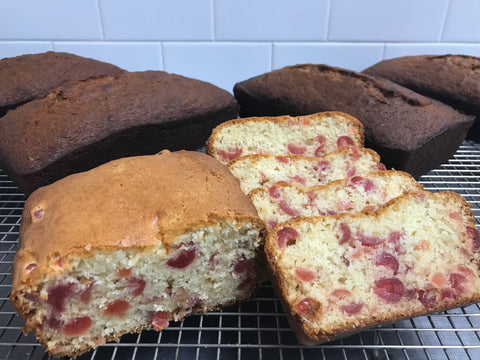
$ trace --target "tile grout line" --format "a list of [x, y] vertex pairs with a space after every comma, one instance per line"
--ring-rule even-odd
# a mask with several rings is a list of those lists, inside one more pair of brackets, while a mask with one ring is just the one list
[[447, 3], [445, 12], [443, 17], [442, 28], [440, 32], [439, 39], [437, 39], [437, 42], [440, 43], [442, 42], [444, 37], [446, 24], [449, 11], [450, 11], [451, 0], [447, 0]]
[[328, 43], [330, 31], [330, 26], [331, 22], [330, 20], [331, 16], [332, 2], [334, 0], [329, 0], [327, 4], [327, 8], [326, 15], [327, 13], [326, 22], [326, 26], [325, 33], [323, 38], [323, 42]]
[[100, 1], [102, 0], [96, 0], [97, 7], [97, 11], [99, 18], [100, 23], [101, 39], [102, 42], [105, 42], [105, 33], [103, 23], [103, 18], [101, 9], [100, 5]]

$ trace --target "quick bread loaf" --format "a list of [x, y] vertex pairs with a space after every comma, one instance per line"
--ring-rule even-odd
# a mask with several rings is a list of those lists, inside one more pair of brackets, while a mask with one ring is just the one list
[[50, 92], [45, 96], [18, 107], [0, 118], [0, 164], [20, 188], [27, 193], [70, 174], [87, 170], [111, 160], [127, 156], [153, 154], [163, 149], [177, 150], [184, 149], [191, 150], [201, 148], [215, 126], [221, 122], [237, 116], [238, 106], [233, 96], [226, 91], [208, 83], [160, 71], [124, 72], [114, 76], [107, 76], [69, 83]]
[[467, 134], [467, 138], [480, 142], [480, 93], [479, 89], [480, 83], [480, 58], [472, 56], [448, 54], [444, 55], [428, 55], [408, 56], [384, 60], [366, 69], [361, 73], [388, 79], [421, 94], [441, 101], [465, 113], [475, 115], [477, 119]]
[[52, 90], [70, 81], [76, 81], [104, 75], [116, 75], [123, 71], [118, 67], [108, 63], [67, 53], [57, 52], [44, 52], [46, 53], [30, 54], [7, 58], [0, 59], [0, 82], [2, 85], [0, 88], [0, 116], [6, 113], [6, 111], [36, 98], [42, 97]]
[[301, 343], [311, 345], [343, 337], [371, 326], [465, 305], [480, 301], [480, 235], [475, 226], [475, 218], [468, 203], [458, 194], [449, 192], [443, 193], [414, 192], [397, 197], [375, 213], [347, 214], [296, 219], [277, 225], [267, 236], [265, 250], [272, 283], [282, 301], [287, 318]]
[[325, 184], [331, 181], [356, 176], [361, 176], [380, 169], [385, 169], [377, 153], [370, 149], [359, 149], [352, 147], [344, 147], [319, 158], [296, 155], [281, 156], [267, 155], [249, 155], [238, 158], [228, 163], [228, 169], [239, 179], [242, 190], [247, 194], [255, 188], [271, 186], [283, 182], [305, 186], [311, 186]]
[[326, 184], [308, 187], [283, 183], [273, 185], [252, 190], [249, 195], [260, 217], [267, 224], [267, 229], [271, 230], [276, 225], [294, 218], [313, 216], [325, 216], [345, 212], [352, 213], [366, 211], [373, 212], [394, 198], [408, 192], [423, 190], [423, 186], [417, 182], [407, 173], [391, 170], [371, 172], [363, 176], [358, 176], [332, 181]]
[[214, 129], [206, 144], [207, 152], [218, 160], [226, 163], [238, 157], [253, 154], [290, 155], [299, 155], [320, 157], [340, 148], [346, 146], [363, 147], [364, 139], [362, 124], [356, 119], [346, 114], [338, 112], [324, 112], [305, 116], [293, 117], [288, 116], [243, 118], [232, 120], [222, 123]]
[[345, 112], [357, 118], [364, 125], [366, 146], [378, 152], [387, 167], [407, 172], [418, 177], [448, 160], [460, 145], [473, 122], [474, 117], [465, 115], [442, 103], [425, 97], [388, 80], [374, 77], [348, 70], [324, 65], [306, 64], [286, 67], [237, 83], [234, 88], [235, 95], [241, 107], [241, 116], [261, 116], [288, 115], [295, 116], [333, 110]]
[[37, 338], [50, 354], [58, 356], [75, 356], [111, 340], [118, 340], [122, 334], [150, 328], [160, 330], [168, 326], [170, 320], [179, 321], [189, 314], [212, 310], [250, 298], [256, 284], [258, 254], [263, 241], [264, 226], [251, 203], [227, 168], [211, 157], [199, 152], [166, 152], [158, 155], [125, 158], [110, 162], [87, 172], [72, 175], [35, 191], [26, 202], [21, 225], [19, 246], [14, 262], [11, 300], [17, 311], [25, 320], [24, 332], [34, 331]]

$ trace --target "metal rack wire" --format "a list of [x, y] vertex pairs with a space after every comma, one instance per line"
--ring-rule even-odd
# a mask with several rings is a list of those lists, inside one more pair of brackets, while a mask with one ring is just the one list
[[[251, 301], [203, 315], [191, 316], [181, 323], [174, 323], [162, 332], [148, 331], [123, 336], [120, 342], [108, 344], [81, 356], [80, 360], [119, 359], [151, 360], [170, 359], [298, 359], [302, 360], [321, 359], [480, 359], [480, 309], [479, 304], [397, 322], [393, 324], [364, 331], [344, 339], [313, 347], [300, 346], [287, 322], [279, 301], [270, 285], [261, 285], [255, 298]], [[27, 359], [52, 359], [36, 341], [32, 334], [25, 336], [20, 332], [24, 322], [15, 312], [8, 298], [11, 287], [10, 273], [16, 248], [21, 215], [25, 198], [0, 169], [0, 359], [22, 360]], [[472, 204], [478, 228], [480, 221], [480, 145], [466, 140], [452, 159], [446, 164], [419, 179], [429, 191], [451, 190], [461, 194]]]

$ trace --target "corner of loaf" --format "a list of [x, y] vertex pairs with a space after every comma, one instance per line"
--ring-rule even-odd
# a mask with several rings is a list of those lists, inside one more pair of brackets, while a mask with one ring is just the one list
[[21, 226], [19, 248], [14, 263], [11, 299], [17, 310], [26, 320], [24, 331], [34, 331], [37, 338], [51, 354], [59, 356], [75, 356], [112, 340], [117, 340], [122, 334], [150, 328], [161, 330], [167, 327], [171, 320], [178, 321], [193, 313], [210, 311], [249, 298], [256, 286], [259, 249], [263, 242], [264, 225], [250, 202], [226, 167], [203, 153], [183, 152], [163, 152], [159, 155], [120, 159], [87, 172], [71, 176], [38, 190], [27, 200]]

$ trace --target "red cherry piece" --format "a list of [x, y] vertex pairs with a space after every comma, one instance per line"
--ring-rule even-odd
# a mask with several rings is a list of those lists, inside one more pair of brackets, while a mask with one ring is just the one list
[[457, 293], [462, 293], [464, 290], [463, 284], [468, 281], [466, 277], [463, 275], [459, 273], [453, 273], [449, 275], [449, 281], [451, 285], [451, 286], [455, 291]]
[[366, 179], [359, 176], [355, 176], [349, 180], [349, 186], [356, 188], [363, 188], [363, 190], [367, 193], [371, 193], [374, 188], [374, 184], [370, 179]]
[[345, 298], [351, 295], [351, 293], [349, 290], [345, 289], [339, 289], [341, 288], [333, 290], [330, 294], [330, 296], [333, 297], [340, 299]]
[[318, 162], [314, 167], [315, 170], [323, 174], [329, 172], [332, 168], [330, 162], [326, 160], [322, 160]]
[[230, 151], [220, 150], [217, 152], [221, 160], [226, 162], [229, 161], [233, 160], [241, 156], [243, 151], [243, 149], [241, 148], [234, 148], [234, 149]]
[[90, 282], [81, 292], [79, 296], [81, 302], [86, 304], [87, 303], [91, 300], [93, 289], [93, 282]]
[[34, 218], [38, 219], [39, 220], [43, 218], [44, 214], [44, 210], [42, 209], [39, 209], [35, 210], [33, 214]]
[[130, 306], [128, 302], [126, 300], [118, 299], [108, 303], [103, 313], [106, 316], [121, 316], [125, 315], [128, 310]]
[[383, 300], [388, 303], [395, 303], [399, 301], [402, 297], [405, 289], [404, 285], [398, 278], [394, 277], [385, 277], [375, 281], [373, 291], [377, 296]]
[[352, 165], [351, 165], [347, 168], [346, 173], [346, 177], [353, 177], [356, 173], [356, 168]]
[[59, 312], [63, 312], [65, 309], [65, 305], [66, 299], [73, 295], [76, 285], [77, 284], [69, 282], [70, 283], [56, 285], [48, 289], [48, 296], [47, 303], [52, 307], [54, 311]]
[[290, 177], [292, 183], [300, 184], [301, 185], [305, 186], [306, 184], [306, 180], [304, 176], [298, 175], [294, 175], [296, 176]]
[[468, 236], [472, 241], [472, 245], [473, 251], [476, 251], [480, 249], [480, 234], [478, 230], [474, 227], [468, 226], [467, 225], [466, 230]]
[[47, 319], [46, 318], [46, 322], [47, 326], [51, 328], [51, 329], [58, 330], [63, 326], [63, 322], [55, 317], [56, 316], [52, 316]]
[[132, 272], [132, 269], [130, 268], [123, 268], [119, 270], [118, 270], [116, 274], [117, 277], [122, 278], [126, 278], [130, 276]]
[[278, 223], [277, 221], [273, 220], [268, 220], [267, 223], [267, 228], [268, 230], [272, 230]]
[[294, 228], [290, 227], [286, 227], [281, 229], [277, 232], [277, 242], [280, 249], [284, 249], [287, 245], [296, 243], [295, 242], [297, 238], [298, 239], [300, 235]]
[[317, 276], [317, 274], [313, 271], [307, 268], [303, 267], [295, 267], [294, 271], [297, 278], [303, 282], [310, 282], [314, 280]]
[[297, 155], [301, 155], [305, 153], [307, 149], [306, 146], [298, 145], [291, 143], [290, 142], [287, 146], [288, 151], [292, 154]]
[[281, 200], [279, 206], [282, 211], [288, 215], [292, 217], [297, 217], [300, 213], [298, 210], [291, 207], [286, 200]]
[[363, 246], [373, 247], [378, 245], [385, 241], [381, 238], [376, 236], [369, 236], [363, 233], [359, 232], [358, 235], [357, 234], [359, 240]]
[[282, 156], [276, 156], [275, 158], [279, 163], [288, 164], [290, 161], [290, 159], [286, 157]]
[[318, 146], [313, 154], [317, 157], [321, 157], [324, 153], [324, 149], [326, 142], [326, 138], [322, 135], [318, 135], [316, 138], [317, 143], [318, 141]]
[[382, 163], [380, 161], [377, 165], [377, 168], [380, 170], [386, 170], [386, 166]]
[[305, 298], [297, 303], [294, 307], [295, 311], [304, 315], [309, 316], [314, 316], [321, 309], [321, 305], [317, 300], [310, 298]]
[[35, 263], [31, 263], [24, 269], [29, 272], [30, 272], [36, 269], [37, 268], [37, 264]]
[[134, 297], [141, 295], [144, 291], [146, 285], [146, 281], [144, 279], [137, 277], [129, 277], [127, 280], [128, 285], [130, 290], [130, 294]]
[[448, 217], [454, 220], [460, 220], [461, 218], [461, 216], [459, 212], [453, 212], [449, 213]]
[[337, 140], [337, 147], [338, 149], [343, 147], [350, 146], [354, 146], [354, 143], [352, 139], [348, 136], [347, 136], [343, 135], [345, 136], [340, 136]]
[[475, 272], [468, 267], [463, 265], [457, 265], [456, 268], [456, 270], [462, 274], [467, 278], [470, 278], [475, 277]]
[[440, 296], [440, 300], [449, 299], [456, 299], [457, 296], [456, 295], [454, 290], [450, 289], [442, 289]]
[[279, 198], [281, 196], [281, 192], [279, 188], [275, 186], [271, 186], [268, 190], [269, 194], [272, 198]]
[[249, 289], [255, 283], [255, 279], [254, 278], [249, 276], [245, 279], [237, 286], [237, 290], [242, 290]]
[[60, 330], [62, 334], [71, 337], [79, 336], [87, 332], [90, 328], [92, 324], [92, 319], [88, 316], [81, 317], [76, 317], [72, 319], [62, 326], [61, 330]]
[[348, 224], [344, 223], [340, 223], [338, 233], [339, 231], [339, 244], [341, 245], [349, 241], [351, 237], [351, 230]]
[[356, 161], [360, 159], [360, 154], [357, 148], [353, 147], [350, 150], [350, 158], [352, 161]]
[[383, 252], [376, 257], [375, 265], [379, 266], [383, 266], [387, 268], [392, 270], [394, 275], [396, 275], [398, 271], [399, 265], [399, 263], [396, 257], [386, 252]]
[[235, 263], [233, 269], [234, 273], [239, 274], [245, 273], [248, 270], [253, 268], [254, 264], [253, 260], [252, 259], [248, 259], [243, 256], [241, 256]]
[[429, 309], [434, 308], [434, 307], [436, 303], [436, 296], [434, 292], [429, 290], [419, 290], [418, 293], [418, 299], [422, 304], [424, 307]]
[[340, 310], [341, 310], [347, 314], [349, 315], [353, 315], [358, 313], [359, 312], [360, 312], [364, 305], [363, 303], [351, 303], [349, 304], [340, 306]]
[[167, 261], [167, 265], [173, 268], [182, 269], [186, 267], [192, 263], [196, 256], [196, 249], [193, 243], [183, 244], [182, 245], [179, 250], [175, 252], [176, 256], [175, 258], [172, 258]]
[[395, 232], [391, 232], [388, 236], [388, 242], [393, 245], [393, 248], [397, 253], [400, 249], [400, 238], [402, 237], [402, 233], [398, 231], [393, 231]]
[[164, 311], [157, 311], [152, 317], [151, 322], [154, 329], [154, 330], [159, 331], [164, 329], [168, 327], [169, 326], [169, 322], [171, 318], [168, 312]]
[[311, 205], [317, 198], [317, 194], [313, 191], [307, 191], [306, 194], [308, 198], [308, 203]]

